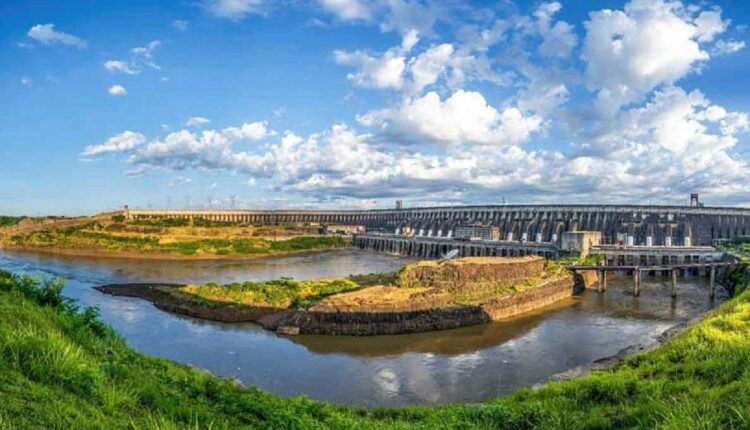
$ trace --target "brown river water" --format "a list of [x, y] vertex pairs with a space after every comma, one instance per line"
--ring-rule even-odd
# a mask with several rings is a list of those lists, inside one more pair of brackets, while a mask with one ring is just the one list
[[366, 337], [305, 336], [283, 337], [250, 323], [231, 324], [206, 321], [163, 312], [142, 299], [108, 296], [93, 289], [96, 285], [131, 282], [223, 282], [272, 279], [284, 276], [306, 279], [397, 270], [412, 259], [351, 250], [246, 261], [164, 261], [80, 258], [0, 251], [0, 269], [18, 273], [30, 273], [67, 278], [64, 294], [87, 306], [98, 306], [103, 320], [113, 326], [135, 350], [199, 367], [224, 377], [238, 378], [244, 385], [254, 385], [282, 396], [304, 395], [314, 399], [354, 405], [391, 406], [482, 401], [545, 381], [551, 376], [614, 354], [632, 345], [652, 343], [662, 332], [711, 308], [727, 296], [720, 287], [715, 302], [709, 301], [707, 279], [700, 277], [681, 278], [676, 301], [671, 299], [668, 278], [644, 278], [641, 297], [633, 298], [631, 278], [610, 278], [606, 294], [590, 291], [551, 308], [507, 321], [446, 331], [406, 335]]

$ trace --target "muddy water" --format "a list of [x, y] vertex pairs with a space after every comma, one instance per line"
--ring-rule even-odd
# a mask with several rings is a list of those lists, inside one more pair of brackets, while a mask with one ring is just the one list
[[706, 278], [693, 277], [680, 280], [678, 298], [672, 301], [667, 278], [644, 278], [642, 296], [633, 298], [631, 278], [615, 278], [609, 280], [609, 290], [603, 295], [590, 291], [547, 310], [508, 321], [442, 332], [362, 338], [321, 336], [282, 337], [251, 324], [228, 324], [203, 321], [160, 311], [144, 300], [105, 295], [92, 288], [99, 284], [143, 281], [186, 282], [257, 280], [287, 276], [304, 279], [393, 270], [412, 260], [351, 250], [263, 260], [222, 262], [216, 261], [143, 261], [46, 256], [33, 254], [0, 252], [0, 269], [68, 278], [64, 293], [86, 305], [99, 307], [103, 319], [114, 327], [136, 350], [204, 368], [220, 376], [237, 378], [247, 385], [254, 385], [284, 396], [300, 395], [341, 403], [374, 406], [391, 406], [482, 401], [544, 380], [557, 373], [610, 356], [631, 345], [652, 342], [661, 332], [710, 308], [726, 296], [721, 290], [716, 302], [709, 301]]

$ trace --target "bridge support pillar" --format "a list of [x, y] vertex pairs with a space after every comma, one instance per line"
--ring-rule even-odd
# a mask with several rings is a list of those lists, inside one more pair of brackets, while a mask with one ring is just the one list
[[715, 296], [715, 281], [716, 267], [711, 265], [710, 270], [710, 274], [709, 297], [713, 300]]
[[598, 271], [597, 269], [598, 285], [598, 291], [599, 293], [603, 293], [607, 288], [606, 271], [603, 269], [599, 269]]
[[635, 297], [636, 297], [640, 296], [641, 284], [641, 273], [640, 268], [636, 267], [633, 272], [634, 282], [634, 289], [633, 293]]
[[672, 269], [671, 272], [671, 294], [672, 298], [676, 298], [677, 294], [677, 280], [678, 270], [676, 269]]

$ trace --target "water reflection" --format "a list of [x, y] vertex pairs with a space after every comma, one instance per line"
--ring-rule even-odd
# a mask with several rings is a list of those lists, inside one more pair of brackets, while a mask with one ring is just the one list
[[284, 396], [299, 395], [342, 403], [376, 406], [482, 401], [545, 380], [549, 376], [616, 353], [630, 345], [650, 342], [665, 330], [710, 308], [706, 278], [681, 278], [676, 301], [671, 299], [669, 279], [645, 277], [641, 297], [633, 298], [631, 278], [612, 278], [604, 295], [591, 291], [547, 310], [507, 321], [441, 332], [379, 337], [279, 336], [251, 324], [229, 324], [204, 321], [163, 312], [142, 300], [101, 294], [92, 287], [105, 283], [149, 281], [178, 282], [230, 281], [291, 276], [301, 279], [393, 270], [411, 260], [350, 250], [267, 260], [220, 262], [216, 261], [162, 262], [43, 256], [31, 254], [0, 253], [0, 269], [21, 273], [41, 273], [69, 278], [64, 292], [84, 304], [99, 306], [103, 317], [137, 350], [204, 368], [218, 375], [237, 378], [247, 385], [256, 385]]

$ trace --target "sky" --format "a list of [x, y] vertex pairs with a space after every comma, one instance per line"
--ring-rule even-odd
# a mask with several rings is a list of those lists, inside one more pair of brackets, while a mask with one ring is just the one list
[[750, 72], [750, 4], [744, 1], [572, 0], [558, 2], [421, 0], [317, 0], [49, 1], [1, 0], [0, 17], [0, 214], [26, 215], [93, 213], [122, 207], [157, 208], [391, 208], [399, 198], [407, 207], [470, 204], [590, 203], [595, 204], [687, 204], [691, 192], [699, 192], [706, 205], [750, 207]]

